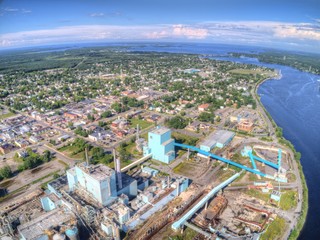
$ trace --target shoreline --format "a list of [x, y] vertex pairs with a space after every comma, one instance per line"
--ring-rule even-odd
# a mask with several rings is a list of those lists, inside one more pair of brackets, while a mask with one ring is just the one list
[[[301, 203], [301, 207], [299, 216], [297, 217], [293, 228], [289, 230], [289, 234], [282, 235], [287, 239], [293, 240], [297, 240], [303, 228], [306, 221], [309, 206], [308, 205], [308, 189], [305, 178], [302, 165], [300, 161], [301, 155], [299, 152], [297, 152], [293, 144], [282, 136], [281, 137], [277, 137], [278, 143], [289, 148], [292, 152], [293, 161], [297, 164], [297, 168], [299, 172], [299, 177], [300, 183], [302, 187], [301, 192], [302, 190], [301, 198], [302, 196]], [[261, 84], [262, 84], [266, 81], [271, 80], [280, 80], [282, 77], [281, 71], [276, 74], [279, 75], [275, 78], [267, 78], [260, 81], [255, 85], [254, 92], [254, 97], [259, 105], [262, 109], [272, 125], [272, 129], [269, 129], [272, 138], [276, 128], [280, 128], [266, 109], [262, 103], [259, 95], [257, 91]]]

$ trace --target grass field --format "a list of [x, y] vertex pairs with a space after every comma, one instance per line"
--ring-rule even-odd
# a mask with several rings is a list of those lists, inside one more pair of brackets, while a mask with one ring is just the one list
[[288, 190], [290, 191], [287, 191], [281, 195], [280, 206], [280, 208], [284, 210], [288, 210], [296, 206], [297, 204], [297, 192], [292, 190]]
[[[84, 157], [84, 151], [78, 153], [74, 155], [73, 152], [79, 149], [75, 146], [68, 145], [58, 149], [58, 151], [65, 153], [68, 157], [78, 159], [83, 159]], [[90, 156], [90, 151], [89, 154]]]
[[200, 167], [196, 164], [191, 162], [181, 162], [173, 169], [174, 173], [186, 176], [191, 175]]
[[0, 114], [0, 120], [1, 120], [14, 116], [15, 114], [11, 112], [4, 114]]
[[229, 71], [230, 73], [241, 74], [247, 74], [245, 75], [254, 74], [252, 75], [257, 74], [268, 74], [269, 76], [270, 72], [268, 71], [263, 71], [260, 69], [233, 69]]
[[139, 124], [139, 128], [141, 129], [145, 129], [153, 125], [153, 123], [148, 122], [144, 120], [136, 118], [132, 118], [131, 120], [130, 118], [130, 127], [134, 128], [132, 127], [136, 128], [137, 124]]
[[260, 199], [266, 202], [268, 202], [270, 198], [270, 194], [268, 193], [263, 193], [259, 190], [251, 189], [250, 190], [246, 190], [245, 193], [250, 196], [254, 197], [258, 199]]
[[280, 239], [282, 234], [284, 231], [286, 227], [286, 223], [284, 219], [282, 218], [277, 217], [268, 227], [266, 231], [266, 232], [261, 235], [260, 240], [273, 240]]

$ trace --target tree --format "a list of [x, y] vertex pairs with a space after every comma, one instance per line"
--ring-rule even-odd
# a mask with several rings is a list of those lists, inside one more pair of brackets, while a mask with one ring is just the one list
[[209, 122], [213, 123], [214, 121], [214, 117], [216, 116], [212, 113], [206, 112], [201, 112], [198, 118], [199, 120], [205, 122]]
[[43, 153], [42, 159], [44, 162], [48, 162], [52, 159], [52, 155], [50, 151], [49, 150], [45, 150]]
[[186, 120], [181, 116], [178, 116], [174, 117], [167, 121], [167, 123], [168, 127], [178, 129], [182, 129], [186, 127], [187, 125], [187, 120]]
[[81, 127], [79, 126], [74, 132], [78, 135], [82, 136], [83, 137], [88, 137], [88, 132]]
[[107, 118], [112, 116], [112, 112], [110, 111], [106, 111], [100, 115], [102, 116], [100, 117]]
[[1, 168], [0, 169], [0, 179], [3, 179], [10, 178], [12, 175], [13, 174], [11, 168], [9, 166], [5, 166]]

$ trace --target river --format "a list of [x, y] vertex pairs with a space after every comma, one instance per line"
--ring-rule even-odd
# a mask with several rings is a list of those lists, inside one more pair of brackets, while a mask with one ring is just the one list
[[[301, 162], [309, 190], [309, 209], [305, 225], [299, 239], [319, 239], [320, 233], [320, 229], [318, 225], [320, 222], [320, 207], [319, 203], [320, 195], [320, 189], [319, 185], [320, 179], [320, 93], [318, 80], [320, 76], [300, 71], [290, 67], [273, 64], [261, 63], [257, 59], [247, 58], [236, 58], [225, 56], [229, 52], [261, 52], [265, 50], [261, 48], [232, 46], [224, 45], [196, 44], [144, 44], [146, 45], [131, 46], [131, 51], [150, 51], [180, 53], [211, 54], [217, 56], [215, 59], [244, 63], [249, 63], [276, 69], [281, 70], [282, 76], [280, 79], [270, 79], [261, 84], [258, 90], [262, 103], [278, 125], [282, 128], [284, 137], [293, 143], [297, 151], [302, 153]], [[224, 57], [217, 57], [220, 55], [225, 55]]]

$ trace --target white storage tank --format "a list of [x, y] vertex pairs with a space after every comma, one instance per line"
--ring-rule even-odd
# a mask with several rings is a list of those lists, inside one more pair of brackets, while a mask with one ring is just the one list
[[52, 239], [55, 240], [66, 240], [66, 235], [62, 233], [57, 233], [55, 234], [54, 234]]

